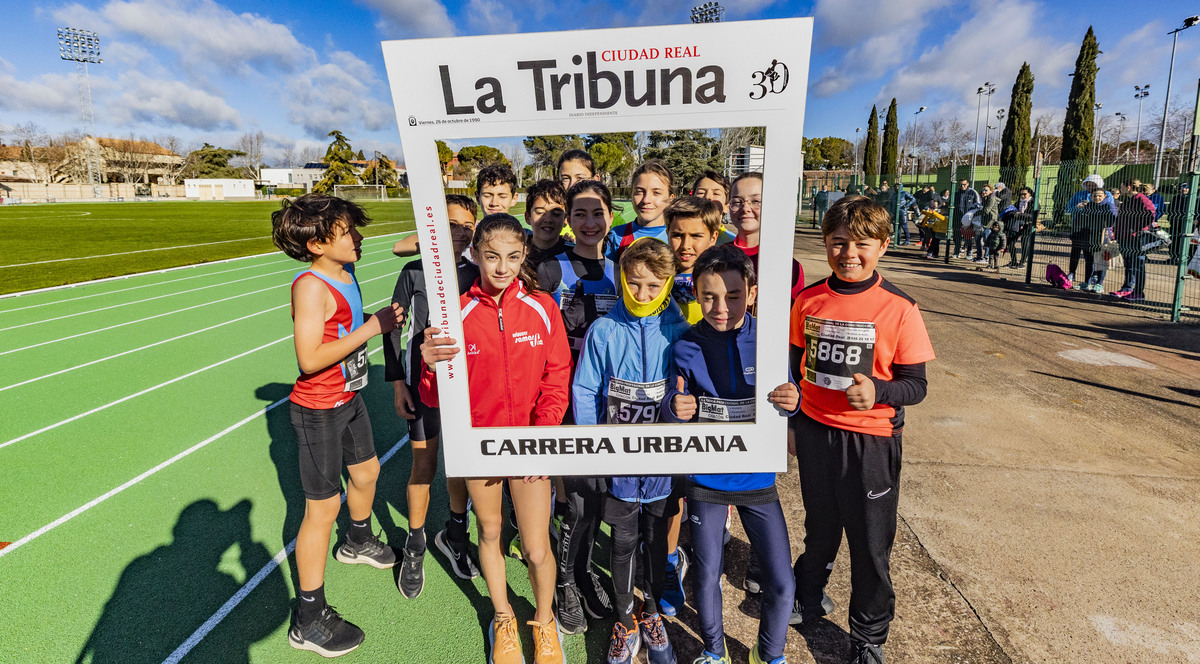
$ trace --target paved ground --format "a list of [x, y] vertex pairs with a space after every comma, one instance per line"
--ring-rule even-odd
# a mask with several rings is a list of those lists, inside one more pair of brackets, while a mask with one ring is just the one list
[[[1084, 296], [929, 262], [904, 248], [886, 256], [880, 270], [920, 303], [939, 359], [929, 365], [930, 396], [909, 411], [900, 507], [901, 525], [893, 560], [898, 609], [887, 651], [889, 662], [1200, 662], [1200, 375], [1200, 330]], [[844, 546], [829, 589], [839, 606], [833, 616], [791, 633], [787, 654], [791, 663], [845, 661], [849, 569]], [[755, 639], [757, 602], [740, 591], [741, 577], [726, 578], [726, 619], [734, 661], [744, 661]], [[815, 230], [797, 234], [797, 250], [810, 281], [828, 272]], [[803, 517], [793, 460], [793, 471], [779, 479], [791, 530], [799, 536]], [[695, 656], [697, 638], [675, 621], [673, 635], [683, 655]], [[734, 557], [745, 556], [745, 536], [735, 527]]]

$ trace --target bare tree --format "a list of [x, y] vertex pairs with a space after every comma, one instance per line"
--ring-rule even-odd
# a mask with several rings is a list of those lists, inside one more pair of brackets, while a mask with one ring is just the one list
[[297, 158], [298, 164], [302, 167], [309, 163], [317, 162], [321, 162], [325, 153], [324, 149], [314, 146], [309, 146], [300, 150]]
[[519, 188], [525, 185], [522, 184], [524, 167], [530, 158], [522, 143], [515, 143], [508, 146], [504, 152], [505, 156], [509, 161], [513, 171], [517, 178]]
[[288, 146], [282, 150], [280, 158], [281, 166], [287, 168], [295, 168], [296, 166], [297, 152], [294, 146]]
[[188, 163], [188, 156], [192, 150], [192, 146], [185, 145], [183, 141], [179, 136], [172, 134], [167, 134], [156, 137], [155, 142], [172, 154], [170, 166], [166, 168], [163, 178], [170, 184], [178, 184]]
[[233, 165], [240, 168], [247, 178], [261, 180], [261, 171], [265, 138], [264, 133], [260, 130], [255, 132], [249, 132], [242, 135], [237, 142], [236, 149], [246, 154], [235, 158]]
[[21, 160], [29, 164], [29, 178], [35, 182], [45, 181], [42, 165], [43, 162], [41, 144], [46, 141], [47, 137], [45, 130], [39, 125], [31, 121], [27, 123], [15, 125], [12, 129], [16, 145], [21, 148]]

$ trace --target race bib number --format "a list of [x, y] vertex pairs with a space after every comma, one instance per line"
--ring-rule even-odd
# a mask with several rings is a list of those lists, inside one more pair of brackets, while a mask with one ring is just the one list
[[368, 380], [367, 344], [364, 343], [344, 359], [341, 364], [343, 376], [345, 381], [344, 392], [354, 392], [359, 391], [366, 387]]
[[853, 375], [858, 373], [870, 376], [874, 361], [874, 348], [876, 337], [875, 325], [871, 322], [827, 320], [809, 316], [805, 319], [805, 380], [817, 386], [843, 391], [854, 384]]
[[754, 398], [740, 399], [726, 399], [704, 396], [697, 396], [698, 420], [702, 422], [747, 422], [755, 420], [756, 410]]
[[666, 379], [648, 383], [641, 383], [621, 380], [616, 378], [610, 378], [608, 386], [608, 422], [614, 424], [642, 424], [655, 423], [659, 421], [660, 404], [666, 393]]
[[[602, 316], [607, 315], [612, 309], [617, 301], [618, 296], [613, 294], [585, 294], [585, 297], [591, 297], [594, 299], [597, 315]], [[567, 309], [574, 303], [574, 293], [568, 292], [562, 294], [560, 307], [563, 311]]]

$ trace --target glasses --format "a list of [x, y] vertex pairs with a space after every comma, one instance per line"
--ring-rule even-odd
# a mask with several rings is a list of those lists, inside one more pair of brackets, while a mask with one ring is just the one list
[[739, 198], [734, 198], [729, 201], [729, 208], [732, 210], [738, 210], [748, 205], [750, 209], [757, 211], [761, 209], [761, 199], [753, 199], [747, 200]]

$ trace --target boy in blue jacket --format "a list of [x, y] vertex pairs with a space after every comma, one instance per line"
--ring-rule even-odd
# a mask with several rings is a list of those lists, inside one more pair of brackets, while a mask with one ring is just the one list
[[[775, 484], [774, 472], [691, 475], [687, 493], [694, 554], [693, 571], [695, 604], [700, 621], [704, 651], [697, 664], [728, 664], [730, 660], [724, 639], [720, 577], [723, 569], [724, 530], [728, 506], [735, 506], [750, 541], [752, 554], [758, 557], [763, 593], [758, 641], [749, 654], [751, 664], [785, 664], [784, 650], [794, 594], [789, 536]], [[672, 387], [661, 404], [664, 421], [734, 422], [755, 420], [756, 321], [746, 310], [753, 305], [757, 294], [756, 277], [750, 258], [732, 245], [720, 245], [702, 252], [693, 269], [693, 281], [703, 316], [673, 347]], [[799, 389], [790, 381], [769, 392], [768, 400], [789, 415], [799, 408]]]
[[[674, 256], [665, 243], [653, 238], [640, 238], [628, 246], [619, 259], [622, 296], [609, 314], [593, 323], [586, 334], [572, 388], [572, 400], [576, 424], [645, 424], [659, 421], [660, 404], [666, 392], [671, 345], [688, 329], [688, 324], [670, 294], [674, 271]], [[629, 664], [645, 640], [650, 664], [674, 664], [676, 657], [662, 624], [658, 602], [664, 590], [667, 552], [666, 521], [678, 507], [678, 500], [668, 500], [673, 488], [670, 476], [612, 476], [602, 518], [611, 525], [611, 566], [617, 615], [606, 661], [610, 664]], [[636, 615], [634, 589], [637, 568], [634, 557], [640, 550], [644, 603]]]

